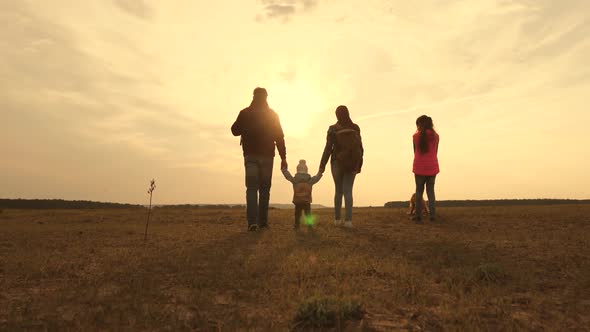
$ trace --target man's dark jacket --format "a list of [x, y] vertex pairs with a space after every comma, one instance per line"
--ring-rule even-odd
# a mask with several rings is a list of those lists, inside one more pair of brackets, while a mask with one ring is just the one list
[[286, 150], [283, 131], [277, 114], [271, 108], [258, 108], [249, 107], [241, 110], [231, 129], [233, 136], [241, 136], [241, 142], [244, 156], [253, 156], [274, 157], [275, 153], [275, 143], [281, 159], [285, 159], [286, 155]]

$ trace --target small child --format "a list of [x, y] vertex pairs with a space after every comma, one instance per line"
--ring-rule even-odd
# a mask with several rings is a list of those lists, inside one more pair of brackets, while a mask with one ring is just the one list
[[306, 217], [310, 217], [311, 213], [312, 191], [312, 186], [318, 182], [321, 178], [323, 174], [319, 173], [313, 177], [308, 173], [308, 169], [305, 160], [300, 160], [297, 166], [297, 172], [294, 177], [290, 173], [286, 168], [282, 170], [283, 174], [287, 180], [293, 184], [294, 193], [293, 198], [293, 202], [295, 205], [295, 222], [294, 226], [295, 230], [299, 230], [301, 216], [303, 211]]

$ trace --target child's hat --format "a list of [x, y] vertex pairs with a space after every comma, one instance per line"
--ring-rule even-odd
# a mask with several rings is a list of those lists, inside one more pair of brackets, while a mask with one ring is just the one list
[[306, 163], [306, 161], [302, 159], [303, 160], [300, 160], [298, 165], [297, 166], [297, 173], [308, 173], [308, 169]]

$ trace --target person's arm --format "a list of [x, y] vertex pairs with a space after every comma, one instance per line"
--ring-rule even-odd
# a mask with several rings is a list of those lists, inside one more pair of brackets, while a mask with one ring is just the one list
[[284, 138], [284, 133], [278, 116], [273, 110], [274, 116], [273, 127], [275, 144], [279, 153], [281, 160], [281, 169], [284, 169], [288, 167], [286, 160], [286, 146]]
[[317, 174], [310, 179], [309, 184], [312, 185], [317, 184], [315, 183], [319, 182], [323, 175], [322, 173], [319, 173]]
[[236, 120], [232, 126], [231, 129], [232, 133], [234, 136], [238, 136], [242, 135], [243, 131], [243, 127], [242, 129], [243, 123], [243, 112], [240, 112]]
[[363, 165], [364, 159], [364, 148], [362, 143], [362, 139], [360, 131], [360, 126], [359, 128], [357, 124], [357, 127], [359, 135], [360, 140], [361, 156], [360, 164], [359, 166], [358, 173], [360, 173]]
[[281, 160], [286, 160], [286, 146], [285, 141], [283, 136], [275, 141], [277, 149], [281, 158]]
[[436, 150], [437, 155], [438, 153], [438, 151], [440, 139], [437, 135]]
[[333, 143], [333, 136], [329, 128], [326, 139], [326, 143], [322, 156], [320, 164], [319, 171], [322, 174], [325, 170], [326, 165], [332, 153], [334, 141]]
[[289, 172], [287, 168], [283, 168], [285, 169], [282, 169], [282, 172], [284, 176], [289, 182], [294, 183], [294, 179], [290, 172]]

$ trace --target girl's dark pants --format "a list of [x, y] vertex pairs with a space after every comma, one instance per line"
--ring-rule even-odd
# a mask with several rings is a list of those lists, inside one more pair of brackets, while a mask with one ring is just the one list
[[422, 200], [419, 198], [423, 197], [424, 189], [425, 185], [428, 199], [430, 217], [433, 218], [435, 217], [435, 194], [434, 190], [436, 175], [432, 176], [415, 175], [416, 191], [416, 201], [415, 199], [416, 217], [420, 218], [421, 213], [417, 211], [422, 211]]

